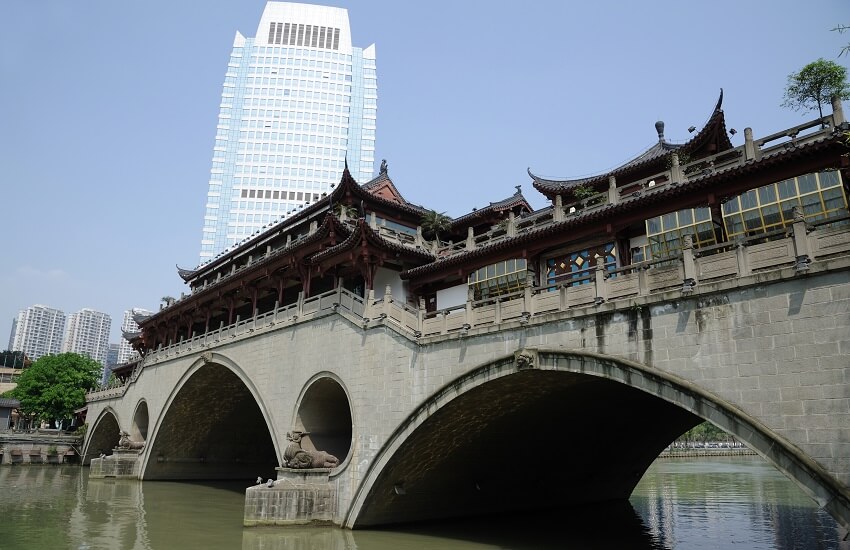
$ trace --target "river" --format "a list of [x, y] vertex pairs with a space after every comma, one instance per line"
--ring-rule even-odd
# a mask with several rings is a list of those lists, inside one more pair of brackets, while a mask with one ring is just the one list
[[837, 524], [777, 470], [757, 457], [660, 459], [651, 466], [627, 503], [582, 508], [525, 518], [512, 517], [427, 525], [398, 529], [348, 531], [336, 528], [243, 528], [241, 524], [245, 483], [190, 484], [186, 483], [88, 480], [88, 470], [73, 466], [0, 466], [0, 550], [35, 549], [202, 549], [299, 550], [400, 550], [576, 548], [646, 549], [850, 549], [850, 542], [841, 542]]

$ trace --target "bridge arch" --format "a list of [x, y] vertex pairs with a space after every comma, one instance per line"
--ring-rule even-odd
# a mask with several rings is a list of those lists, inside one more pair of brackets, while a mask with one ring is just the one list
[[[491, 513], [628, 497], [648, 466], [675, 437], [705, 419], [736, 436], [778, 468], [842, 523], [847, 523], [850, 506], [839, 482], [802, 452], [748, 414], [686, 380], [641, 364], [600, 354], [558, 349], [527, 349], [480, 366], [441, 388], [418, 408], [398, 427], [373, 459], [343, 521], [348, 528], [442, 517]], [[593, 463], [582, 456], [585, 446], [594, 446]], [[557, 425], [564, 416], [571, 422]]]
[[351, 399], [343, 381], [334, 373], [325, 371], [316, 374], [305, 384], [296, 402], [293, 416], [295, 429], [307, 432], [311, 434], [302, 439], [301, 446], [308, 450], [320, 450], [329, 452], [340, 460], [340, 469], [344, 468], [351, 456], [353, 432], [353, 423]]
[[91, 425], [88, 431], [81, 459], [82, 465], [89, 465], [92, 458], [97, 458], [102, 453], [111, 455], [114, 448], [118, 446], [120, 435], [121, 424], [117, 412], [111, 407], [105, 407]]
[[270, 414], [258, 390], [244, 370], [235, 362], [223, 354], [206, 352], [191, 365], [173, 388], [149, 433], [141, 479], [238, 479], [253, 480], [258, 476], [276, 478], [274, 468], [278, 466], [280, 454], [273, 434], [277, 433]]

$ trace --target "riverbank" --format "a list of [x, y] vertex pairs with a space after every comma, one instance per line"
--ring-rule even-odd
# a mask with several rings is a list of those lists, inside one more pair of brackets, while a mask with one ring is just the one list
[[755, 456], [758, 454], [746, 447], [728, 447], [708, 448], [669, 448], [664, 450], [657, 458], [684, 458], [707, 457], [751, 456]]
[[6, 431], [0, 433], [0, 465], [25, 464], [53, 464], [72, 463], [78, 460], [80, 448], [82, 441], [81, 437], [58, 430], [37, 430], [30, 432]]

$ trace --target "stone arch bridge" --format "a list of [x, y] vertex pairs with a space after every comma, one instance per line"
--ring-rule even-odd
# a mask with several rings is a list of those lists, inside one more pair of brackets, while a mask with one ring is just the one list
[[[352, 527], [603, 500], [627, 498], [649, 464], [676, 437], [705, 418], [739, 438], [789, 476], [846, 527], [850, 522], [850, 285], [848, 256], [816, 257], [832, 246], [848, 248], [846, 227], [814, 240], [815, 260], [801, 269], [790, 255], [755, 249], [731, 251], [729, 258], [695, 259], [700, 284], [682, 287], [682, 266], [667, 280], [645, 271], [555, 292], [530, 293], [515, 299], [429, 314], [395, 303], [389, 294], [382, 300], [363, 299], [340, 288], [148, 354], [125, 384], [89, 394], [85, 462], [117, 446], [119, 429], [146, 443], [127, 474], [142, 479], [191, 479], [272, 477], [283, 461], [287, 431], [308, 431], [302, 446], [336, 454], [341, 463], [330, 471], [280, 472], [279, 486], [247, 489], [246, 524], [321, 519]], [[287, 515], [295, 507], [281, 486], [312, 491], [314, 508]], [[727, 277], [706, 281], [712, 262], [730, 261], [740, 267]], [[776, 264], [761, 272], [752, 268], [757, 258]], [[318, 476], [311, 490], [308, 473]]]

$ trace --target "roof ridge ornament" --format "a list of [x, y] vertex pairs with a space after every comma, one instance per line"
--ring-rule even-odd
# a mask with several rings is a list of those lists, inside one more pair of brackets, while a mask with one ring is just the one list
[[660, 144], [665, 142], [664, 133], [664, 129], [665, 125], [663, 121], [660, 120], [655, 123], [655, 126], [658, 136]]

